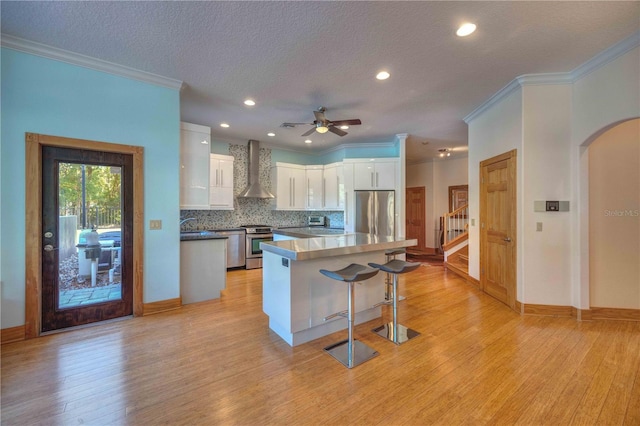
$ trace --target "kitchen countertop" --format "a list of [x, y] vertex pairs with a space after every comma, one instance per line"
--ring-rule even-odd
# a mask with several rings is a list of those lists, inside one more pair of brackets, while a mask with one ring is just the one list
[[272, 233], [282, 235], [299, 238], [310, 238], [319, 236], [323, 236], [344, 235], [345, 233], [344, 228], [327, 228], [319, 226], [317, 227], [297, 227], [287, 228], [273, 229]]
[[393, 237], [385, 237], [362, 233], [354, 233], [341, 235], [305, 238], [291, 240], [267, 242], [260, 243], [260, 247], [263, 251], [272, 253], [289, 259], [298, 261], [360, 253], [415, 246], [417, 243], [417, 239], [397, 239]]
[[193, 241], [200, 240], [221, 239], [228, 239], [228, 236], [219, 234], [215, 232], [209, 231], [180, 231], [180, 241]]

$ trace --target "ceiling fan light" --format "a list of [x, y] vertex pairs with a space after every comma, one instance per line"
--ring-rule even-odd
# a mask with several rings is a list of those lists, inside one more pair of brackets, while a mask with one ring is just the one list
[[329, 128], [323, 125], [324, 124], [319, 123], [316, 128], [316, 131], [321, 134], [328, 132]]

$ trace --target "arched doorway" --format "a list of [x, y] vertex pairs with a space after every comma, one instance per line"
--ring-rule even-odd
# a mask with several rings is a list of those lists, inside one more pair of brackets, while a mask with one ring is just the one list
[[640, 119], [636, 118], [613, 126], [594, 138], [588, 147], [588, 170], [589, 262], [589, 298], [592, 317], [629, 318], [633, 320], [640, 312]]

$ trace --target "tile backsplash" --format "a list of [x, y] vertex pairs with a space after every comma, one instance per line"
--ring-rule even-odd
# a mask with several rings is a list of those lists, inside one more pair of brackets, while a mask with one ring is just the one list
[[[220, 210], [181, 210], [180, 218], [195, 218], [181, 225], [181, 230], [206, 230], [234, 228], [244, 225], [265, 225], [275, 227], [306, 226], [308, 215], [322, 215], [328, 218], [329, 226], [341, 228], [345, 222], [343, 212], [329, 211], [277, 211], [272, 209], [272, 200], [268, 199], [246, 198], [234, 198], [234, 211]], [[229, 152], [234, 158], [234, 195], [238, 195], [248, 185], [248, 145], [229, 145]], [[264, 188], [271, 191], [271, 149], [260, 148], [259, 181]]]

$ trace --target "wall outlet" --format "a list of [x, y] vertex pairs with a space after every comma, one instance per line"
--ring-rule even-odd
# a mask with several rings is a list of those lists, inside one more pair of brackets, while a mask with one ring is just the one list
[[471, 218], [471, 226], [475, 226], [475, 219], [473, 218]]
[[149, 229], [152, 230], [161, 230], [162, 228], [162, 220], [150, 220], [149, 225]]

